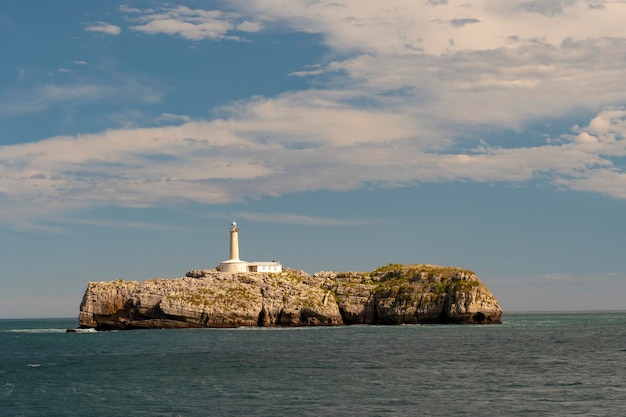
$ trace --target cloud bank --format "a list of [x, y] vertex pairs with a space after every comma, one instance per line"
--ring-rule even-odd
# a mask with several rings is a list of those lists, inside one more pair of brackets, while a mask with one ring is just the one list
[[[348, 190], [363, 187], [389, 187], [439, 181], [517, 182], [537, 180], [566, 189], [597, 192], [616, 198], [626, 198], [626, 168], [623, 162], [626, 132], [626, 30], [620, 17], [626, 15], [626, 4], [618, 1], [586, 2], [397, 1], [393, 2], [260, 0], [232, 2], [235, 11], [226, 12], [178, 7], [158, 10], [120, 9], [132, 19], [130, 28], [138, 33], [172, 35], [188, 41], [238, 39], [237, 31], [250, 35], [266, 29], [321, 34], [331, 58], [291, 74], [309, 78], [321, 87], [240, 101], [219, 109], [222, 118], [195, 121], [183, 115], [163, 115], [165, 126], [109, 130], [99, 133], [51, 138], [33, 143], [0, 147], [0, 211], [6, 223], [41, 218], [51, 213], [103, 205], [139, 207], [192, 201], [208, 204], [228, 203], [262, 196], [319, 190]], [[532, 122], [583, 114], [591, 115], [570, 129], [539, 143], [490, 144], [476, 139], [495, 131], [518, 130]]]

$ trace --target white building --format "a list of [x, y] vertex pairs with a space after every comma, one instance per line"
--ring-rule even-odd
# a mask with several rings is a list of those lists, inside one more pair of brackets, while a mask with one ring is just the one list
[[231, 225], [230, 234], [230, 258], [227, 260], [220, 263], [219, 268], [220, 272], [263, 272], [278, 273], [282, 271], [282, 265], [278, 262], [274, 261], [270, 262], [249, 262], [239, 259], [239, 249], [238, 236], [239, 228], [234, 220]]
[[273, 261], [271, 262], [254, 262], [248, 263], [248, 272], [282, 272], [282, 267], [280, 263]]

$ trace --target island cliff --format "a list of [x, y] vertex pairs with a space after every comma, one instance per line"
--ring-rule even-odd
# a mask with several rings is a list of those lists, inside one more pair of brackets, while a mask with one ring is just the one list
[[82, 328], [95, 328], [100, 330], [152, 328], [271, 326], [329, 326], [347, 324], [414, 324], [433, 323], [488, 324], [501, 323], [502, 311], [496, 299], [473, 272], [461, 268], [426, 265], [404, 265], [392, 264], [370, 272], [318, 272], [312, 276], [302, 271], [286, 269], [279, 273], [226, 273], [213, 270], [190, 270], [185, 278], [153, 279], [142, 282], [120, 280], [89, 283], [80, 306], [79, 323]]

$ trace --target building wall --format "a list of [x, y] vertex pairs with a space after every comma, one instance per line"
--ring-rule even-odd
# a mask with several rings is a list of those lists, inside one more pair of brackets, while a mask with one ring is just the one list
[[241, 261], [243, 262], [224, 262], [220, 263], [219, 268], [220, 266], [220, 272], [247, 272], [248, 270], [248, 264], [249, 263]]
[[278, 273], [282, 272], [282, 265], [278, 263], [251, 263], [244, 261], [233, 262], [231, 261], [225, 261], [219, 264], [220, 272], [263, 272]]
[[266, 264], [260, 263], [252, 263], [248, 265], [248, 271], [253, 272], [265, 272], [278, 273], [282, 271], [282, 265], [281, 265], [277, 263], [270, 263]]

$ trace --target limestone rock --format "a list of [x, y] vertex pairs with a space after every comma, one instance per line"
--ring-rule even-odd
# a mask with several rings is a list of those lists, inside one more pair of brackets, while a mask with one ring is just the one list
[[345, 324], [374, 324], [377, 322], [374, 298], [374, 290], [376, 285], [368, 279], [366, 274], [351, 272], [347, 273], [325, 272], [320, 272], [313, 276], [325, 279], [327, 283], [327, 288], [335, 295], [342, 318]]
[[495, 298], [473, 272], [459, 268], [428, 265], [388, 265], [377, 270], [370, 274], [371, 279], [378, 283], [374, 295], [378, 320], [383, 323], [447, 323], [484, 324], [501, 322], [502, 310]]
[[354, 272], [320, 272], [311, 276], [302, 271], [286, 269], [281, 273], [221, 273], [214, 270], [191, 270], [185, 278], [153, 279], [142, 282], [117, 280], [109, 282], [90, 282], [80, 306], [79, 321], [81, 327], [103, 329], [213, 327], [266, 326], [307, 326], [355, 324], [462, 323], [501, 323], [502, 311], [497, 301], [473, 272], [458, 268], [423, 265], [388, 265], [370, 273]]
[[79, 323], [81, 327], [93, 327], [100, 329], [215, 327], [268, 326], [339, 325], [343, 323], [336, 303], [328, 303], [325, 290], [309, 281], [310, 277], [301, 271], [287, 270], [280, 274], [248, 273], [220, 273], [216, 271], [206, 270], [192, 278], [154, 279], [139, 283], [121, 281], [89, 283], [81, 304]]

